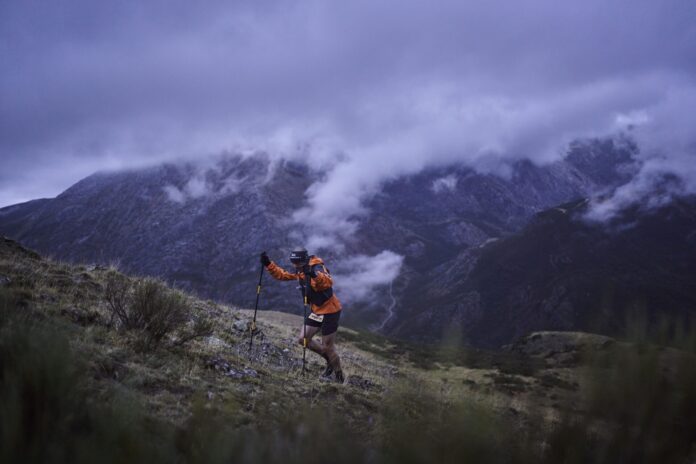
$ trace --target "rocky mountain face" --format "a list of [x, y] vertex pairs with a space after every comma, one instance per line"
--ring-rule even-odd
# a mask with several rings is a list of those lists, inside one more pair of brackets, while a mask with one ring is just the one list
[[455, 331], [471, 344], [478, 346], [498, 346], [535, 330], [590, 330], [597, 333], [621, 334], [632, 324], [655, 326], [666, 323], [674, 327], [687, 327], [696, 313], [696, 197], [685, 197], [651, 210], [634, 207], [623, 212], [606, 224], [588, 223], [583, 216], [588, 207], [588, 201], [578, 201], [540, 212], [521, 232], [473, 250], [465, 250], [460, 260], [441, 267], [424, 285], [425, 292], [406, 292], [413, 308], [431, 305], [433, 311], [402, 313], [392, 332], [414, 338], [446, 330]]
[[[565, 161], [540, 168], [526, 161], [513, 164], [509, 178], [475, 173], [472, 169], [454, 166], [429, 170], [388, 183], [368, 204], [371, 214], [366, 218], [348, 246], [350, 250], [374, 254], [387, 248], [405, 257], [402, 270], [391, 286], [383, 289], [372, 302], [361, 302], [362, 307], [372, 308], [358, 313], [359, 322], [388, 334], [411, 338], [441, 336], [443, 326], [426, 324], [413, 331], [403, 330], [400, 324], [407, 318], [414, 317], [419, 320], [437, 319], [442, 309], [420, 299], [416, 304], [413, 295], [436, 294], [450, 301], [457, 300], [457, 293], [452, 291], [445, 274], [455, 271], [464, 276], [477, 260], [479, 247], [517, 232], [538, 212], [555, 205], [611, 189], [630, 180], [637, 166], [633, 158], [636, 148], [627, 142], [620, 143], [609, 139], [573, 145]], [[594, 168], [597, 163], [603, 164], [603, 174], [599, 176]]]
[[[82, 180], [54, 199], [39, 200], [0, 209], [0, 232], [50, 256], [67, 261], [112, 264], [129, 273], [158, 276], [179, 287], [205, 297], [247, 307], [254, 303], [259, 251], [265, 250], [282, 264], [288, 265], [284, 258], [303, 230], [290, 220], [292, 213], [305, 204], [305, 190], [324, 174], [291, 162], [276, 163], [265, 157], [221, 156], [207, 165], [171, 164], [135, 171], [96, 174]], [[483, 293], [471, 292], [469, 273], [480, 264], [481, 250], [488, 250], [490, 241], [518, 232], [540, 210], [628, 182], [635, 168], [635, 146], [624, 140], [595, 140], [573, 144], [565, 160], [544, 167], [521, 161], [511, 166], [509, 177], [478, 173], [462, 166], [433, 169], [391, 181], [366, 204], [369, 214], [359, 219], [358, 231], [346, 242], [344, 250], [325, 251], [320, 254], [330, 264], [359, 253], [374, 255], [386, 249], [404, 256], [404, 264], [397, 279], [373, 292], [367, 301], [350, 300], [352, 282], [336, 282], [339, 295], [344, 294], [347, 322], [400, 336], [416, 338], [437, 338], [453, 320], [468, 326], [470, 321], [483, 321]], [[265, 286], [263, 307], [293, 311], [293, 301], [298, 312], [302, 307], [295, 286], [273, 282]], [[502, 331], [487, 337], [468, 337], [475, 343], [491, 345], [518, 331]]]
[[182, 288], [212, 299], [228, 301], [247, 306], [251, 298], [245, 300], [244, 295], [256, 289], [251, 276], [258, 267], [258, 252], [263, 248], [286, 243], [287, 230], [281, 225], [288, 212], [295, 208], [295, 198], [301, 198], [310, 181], [305, 171], [290, 164], [279, 166], [274, 176], [268, 159], [220, 158], [209, 170], [191, 165], [166, 165], [140, 171], [95, 174], [79, 182], [54, 199], [38, 201], [3, 209], [0, 213], [1, 232], [20, 240], [25, 244], [64, 261], [113, 264], [127, 272], [161, 277]]

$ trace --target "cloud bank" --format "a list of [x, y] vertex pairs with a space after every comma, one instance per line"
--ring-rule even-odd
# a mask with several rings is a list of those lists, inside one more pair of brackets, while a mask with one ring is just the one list
[[376, 293], [383, 289], [399, 275], [405, 257], [388, 250], [386, 250], [374, 256], [358, 255], [342, 260], [338, 263], [339, 267], [333, 275], [338, 293], [348, 303], [362, 302], [369, 302], [376, 299]]
[[[307, 207], [294, 215], [320, 232], [310, 242], [317, 247], [353, 232], [355, 217], [365, 213], [363, 202], [387, 180], [431, 166], [464, 163], [482, 171], [505, 175], [510, 161], [522, 158], [545, 164], [561, 158], [573, 138], [608, 134], [631, 127], [646, 160], [645, 179], [652, 170], [673, 170], [693, 185], [694, 132], [690, 127], [696, 92], [696, 4], [689, 0], [587, 1], [572, 5], [550, 0], [511, 3], [506, 1], [380, 2], [359, 1], [330, 4], [313, 0], [240, 2], [212, 1], [198, 7], [188, 2], [107, 3], [86, 1], [64, 2], [12, 1], [0, 3], [0, 157], [0, 205], [56, 194], [95, 170], [142, 166], [182, 158], [190, 159], [226, 151], [264, 151], [276, 158], [303, 159], [327, 174], [307, 191]], [[174, 202], [206, 193], [206, 184], [195, 181], [181, 190], [167, 192]]]
[[686, 113], [691, 109], [696, 108], [696, 89], [676, 86], [665, 92], [663, 99], [648, 110], [635, 115], [631, 118], [631, 124], [635, 126], [633, 134], [641, 149], [640, 157], [643, 166], [631, 182], [619, 188], [608, 198], [595, 199], [585, 218], [593, 221], [604, 222], [613, 217], [621, 210], [637, 201], [641, 201], [644, 208], [648, 209], [662, 205], [679, 195], [696, 194], [696, 128]]

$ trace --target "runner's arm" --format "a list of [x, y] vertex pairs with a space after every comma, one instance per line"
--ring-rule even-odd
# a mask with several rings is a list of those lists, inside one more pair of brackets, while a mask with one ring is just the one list
[[289, 273], [273, 262], [271, 262], [267, 267], [269, 274], [276, 279], [284, 281], [295, 280], [297, 279], [297, 274]]

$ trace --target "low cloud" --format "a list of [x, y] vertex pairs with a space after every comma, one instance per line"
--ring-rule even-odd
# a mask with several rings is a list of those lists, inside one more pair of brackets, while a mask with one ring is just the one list
[[642, 164], [640, 170], [629, 183], [615, 190], [609, 197], [595, 199], [586, 215], [587, 220], [604, 222], [609, 220], [622, 210], [640, 201], [642, 208], [649, 209], [663, 205], [676, 196], [696, 194], [696, 135], [689, 117], [696, 105], [696, 87], [681, 86], [672, 88], [666, 92], [664, 98], [649, 110], [630, 116], [631, 133], [640, 147], [639, 159]]
[[341, 299], [351, 303], [369, 301], [375, 298], [376, 294], [390, 284], [399, 275], [403, 262], [404, 257], [388, 250], [386, 250], [374, 256], [359, 255], [341, 260], [340, 266], [333, 275], [336, 289]]
[[[237, 162], [244, 158], [242, 154], [232, 155], [225, 155], [205, 158], [197, 161], [181, 161], [176, 167], [184, 174], [185, 182], [180, 186], [168, 184], [162, 188], [169, 200], [175, 203], [183, 204], [191, 200], [222, 197], [238, 193], [245, 184], [250, 185], [254, 183], [264, 183], [256, 179], [252, 179], [247, 176], [241, 176], [237, 170], [225, 166], [225, 162]], [[269, 166], [269, 172], [273, 169]]]
[[[562, 158], [569, 142], [575, 138], [607, 135], [632, 127], [646, 157], [676, 172], [690, 186], [695, 175], [687, 166], [694, 152], [690, 123], [694, 106], [689, 97], [696, 83], [694, 3], [681, 0], [588, 0], [572, 7], [554, 0], [519, 3], [492, 1], [421, 3], [355, 1], [328, 6], [314, 0], [243, 2], [211, 1], [203, 9], [183, 0], [109, 4], [80, 0], [61, 4], [29, 1], [0, 4], [0, 122], [0, 205], [56, 194], [97, 169], [135, 168], [183, 158], [188, 160], [225, 152], [264, 152], [275, 159], [303, 160], [323, 175], [306, 193], [307, 207], [296, 211], [293, 218], [316, 247], [337, 245], [355, 230], [356, 218], [367, 214], [364, 204], [388, 180], [432, 167], [463, 163], [481, 172], [509, 175], [511, 163], [523, 157], [541, 165]], [[168, 192], [173, 202], [210, 194], [211, 186], [199, 178]]]
[[452, 192], [456, 190], [458, 180], [455, 175], [448, 175], [434, 180], [432, 184], [431, 189], [434, 193], [448, 192]]
[[193, 176], [187, 183], [184, 188], [185, 192], [192, 198], [198, 198], [209, 195], [213, 192], [211, 190], [208, 186], [206, 181], [204, 177], [200, 176]]
[[[383, 105], [392, 108], [389, 118], [399, 120], [403, 125], [393, 129], [389, 137], [366, 145], [354, 145], [355, 139], [317, 139], [317, 151], [311, 144], [302, 154], [303, 158], [318, 166], [323, 166], [338, 153], [342, 155], [339, 161], [330, 166], [326, 174], [306, 192], [308, 205], [295, 213], [294, 219], [314, 232], [310, 239], [319, 245], [336, 247], [355, 231], [359, 218], [369, 213], [364, 206], [365, 200], [378, 191], [385, 182], [399, 176], [417, 173], [427, 166], [433, 167], [457, 164], [471, 167], [480, 172], [509, 177], [512, 163], [523, 158], [538, 164], [552, 163], [565, 157], [570, 142], [579, 138], [609, 136], [628, 131], [642, 136], [640, 140], [649, 139], [646, 122], [667, 119], [677, 120], [684, 124], [688, 121], [688, 108], [682, 105], [665, 108], [664, 102], [673, 93], [687, 93], [688, 85], [682, 79], [671, 76], [653, 74], [634, 78], [612, 79], [570, 90], [557, 95], [501, 97], [476, 97], [447, 86], [422, 92], [410, 92], [416, 104], [409, 108], [401, 107], [395, 102]], [[671, 148], [690, 134], [686, 131], [673, 140], [659, 136], [660, 144], [653, 149], [672, 160], [675, 155]], [[440, 189], [447, 184], [438, 184], [436, 188]], [[376, 121], [375, 126], [388, 122]], [[666, 134], [677, 134], [667, 129]], [[345, 151], [340, 147], [353, 147]]]
[[685, 186], [681, 180], [671, 172], [666, 171], [660, 167], [649, 163], [648, 167], [642, 169], [639, 175], [632, 181], [618, 188], [608, 197], [599, 197], [591, 200], [590, 207], [584, 217], [587, 221], [604, 223], [611, 220], [628, 207], [638, 203], [643, 211], [648, 211], [669, 203], [674, 197], [686, 193]]
[[172, 185], [166, 185], [163, 189], [167, 196], [169, 200], [175, 203], [181, 204], [185, 203], [186, 198], [183, 192], [176, 187]]

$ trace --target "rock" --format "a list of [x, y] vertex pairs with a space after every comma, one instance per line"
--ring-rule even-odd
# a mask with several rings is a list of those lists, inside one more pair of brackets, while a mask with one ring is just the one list
[[2, 275], [0, 275], [0, 287], [6, 286], [10, 284], [12, 281], [9, 277]]
[[95, 264], [89, 264], [91, 265], [87, 265], [85, 269], [89, 272], [98, 271], [103, 271], [108, 269], [104, 266]]
[[244, 368], [240, 370], [236, 369], [230, 367], [224, 375], [231, 378], [240, 379], [247, 377], [258, 377], [258, 373], [254, 369], [248, 368]]
[[346, 384], [365, 390], [382, 391], [383, 387], [381, 385], [377, 384], [370, 380], [358, 375], [349, 375], [346, 381]]
[[258, 377], [258, 372], [251, 368], [241, 368], [233, 367], [226, 359], [219, 357], [214, 357], [206, 361], [206, 367], [214, 370], [228, 377], [239, 379], [247, 377]]
[[219, 349], [225, 349], [231, 347], [228, 343], [221, 339], [217, 337], [213, 336], [208, 336], [210, 337], [206, 337], [205, 341], [208, 346]]
[[206, 367], [211, 369], [225, 373], [231, 369], [231, 366], [229, 362], [223, 358], [219, 357], [213, 357], [206, 361]]
[[236, 330], [240, 332], [245, 332], [248, 330], [249, 324], [247, 321], [243, 320], [239, 320], [234, 322], [233, 327]]

